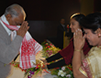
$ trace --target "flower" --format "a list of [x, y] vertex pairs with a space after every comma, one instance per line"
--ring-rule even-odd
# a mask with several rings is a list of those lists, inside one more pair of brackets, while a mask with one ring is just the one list
[[53, 68], [55, 69], [59, 69], [59, 67], [55, 67], [57, 68]]
[[40, 44], [43, 46], [43, 50], [41, 51], [43, 55], [41, 55], [45, 58], [49, 57], [55, 54], [59, 51], [62, 49], [60, 49], [55, 47], [54, 44], [53, 44], [48, 40], [46, 40], [42, 43]]
[[30, 74], [34, 74], [34, 72], [33, 71], [29, 71]]
[[28, 74], [28, 78], [31, 78], [30, 74], [29, 76]]
[[71, 78], [71, 75], [69, 74], [65, 76]]
[[38, 69], [39, 67], [39, 63], [38, 66], [37, 64], [35, 68]]
[[58, 75], [61, 75], [63, 78], [66, 74], [67, 73], [62, 71], [64, 70], [59, 70]]
[[60, 69], [65, 70], [65, 67], [64, 66]]
[[[57, 77], [58, 78], [73, 78], [72, 67], [71, 65], [65, 65], [67, 66], [59, 67], [55, 68], [50, 70], [52, 75], [56, 75]], [[47, 40], [45, 41], [41, 44], [43, 46], [43, 50], [40, 52], [43, 54], [42, 57], [47, 58], [59, 52], [61, 49], [60, 49], [54, 46], [56, 45], [52, 44], [49, 40]], [[53, 63], [62, 59], [61, 57], [60, 59], [50, 62], [49, 63], [49, 64]]]
[[63, 77], [66, 75], [66, 72], [65, 72], [60, 75]]

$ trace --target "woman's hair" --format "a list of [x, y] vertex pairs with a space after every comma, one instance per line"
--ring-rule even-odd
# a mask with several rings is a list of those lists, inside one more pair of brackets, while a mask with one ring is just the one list
[[72, 19], [74, 18], [77, 22], [78, 21], [80, 26], [81, 26], [81, 22], [84, 17], [85, 19], [85, 15], [84, 14], [76, 13], [74, 14], [69, 18]]
[[73, 14], [70, 18], [70, 19], [74, 19], [78, 22], [81, 29], [84, 35], [84, 31], [81, 25], [83, 24], [81, 24], [83, 19], [85, 18], [85, 15], [80, 13], [77, 13]]
[[93, 13], [89, 14], [83, 19], [81, 25], [82, 23], [82, 27], [87, 29], [91, 29], [93, 33], [99, 28], [101, 28], [101, 13]]

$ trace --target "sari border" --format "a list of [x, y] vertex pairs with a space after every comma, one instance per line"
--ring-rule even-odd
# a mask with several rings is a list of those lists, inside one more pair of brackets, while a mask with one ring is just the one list
[[93, 78], [95, 78], [94, 74], [93, 76], [93, 71], [89, 58], [87, 58], [88, 66], [89, 64], [88, 68], [90, 69], [91, 73], [89, 72], [92, 77]]
[[86, 72], [80, 67], [79, 70], [81, 73], [87, 77], [88, 77]]

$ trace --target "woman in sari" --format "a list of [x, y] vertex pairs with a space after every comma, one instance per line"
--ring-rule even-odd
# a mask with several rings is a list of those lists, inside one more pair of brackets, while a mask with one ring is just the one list
[[[93, 13], [88, 15], [87, 15], [83, 21], [82, 22], [82, 26], [85, 33], [83, 37], [82, 34], [82, 33], [81, 29], [76, 30], [76, 32], [74, 34], [74, 52], [72, 64], [73, 66], [73, 73], [75, 78], [101, 78], [101, 33], [100, 35], [101, 27], [101, 13]], [[87, 39], [89, 44], [92, 46], [93, 46], [86, 56], [84, 54], [82, 49], [84, 45], [85, 41], [85, 39]]]

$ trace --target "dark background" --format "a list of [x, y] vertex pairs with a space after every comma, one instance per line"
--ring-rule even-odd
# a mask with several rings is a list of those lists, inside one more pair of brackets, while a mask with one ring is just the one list
[[[0, 17], [3, 14], [6, 8], [7, 7], [12, 4], [15, 3], [16, 3], [22, 6], [24, 9], [27, 15], [26, 19], [29, 23], [30, 28], [29, 31], [34, 39], [38, 41], [40, 43], [44, 41], [46, 39], [51, 39], [55, 44], [55, 41], [53, 39], [56, 39], [57, 29], [57, 27], [59, 24], [60, 19], [63, 18], [66, 20], [66, 25], [69, 24], [69, 19], [72, 14], [78, 12], [80, 12], [81, 6], [81, 0], [0, 0]], [[101, 11], [101, 0], [94, 0], [94, 4], [92, 8], [93, 8], [93, 12], [96, 12]], [[86, 4], [85, 5], [86, 7]]]

